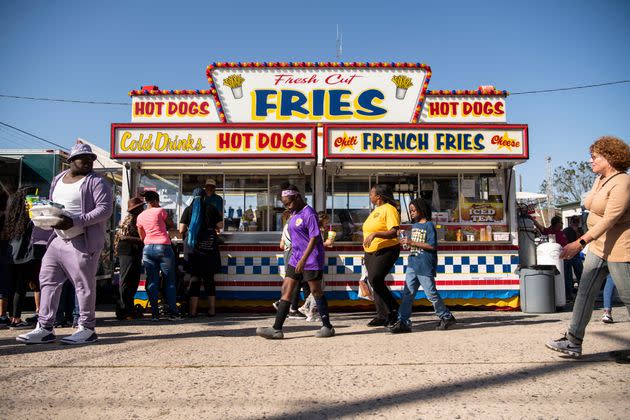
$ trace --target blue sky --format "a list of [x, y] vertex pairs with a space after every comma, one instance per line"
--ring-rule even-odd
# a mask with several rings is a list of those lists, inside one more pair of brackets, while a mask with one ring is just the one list
[[[429, 64], [434, 72], [428, 89], [471, 89], [490, 83], [501, 89], [517, 92], [630, 80], [630, 0], [581, 1], [452, 1], [438, 3], [417, 1], [385, 2], [362, 1], [278, 2], [138, 1], [4, 1], [0, 2], [0, 94], [9, 95], [117, 102], [131, 102], [126, 92], [153, 83], [164, 89], [206, 89], [205, 67], [213, 61], [335, 61], [336, 24], [343, 25], [343, 61], [409, 61]], [[545, 156], [551, 156], [554, 166], [588, 158], [588, 146], [600, 135], [611, 134], [630, 142], [630, 83], [611, 86], [553, 93], [508, 96], [507, 101], [508, 123], [528, 123], [530, 132], [530, 160], [516, 171], [523, 176], [523, 190], [537, 191], [545, 173]], [[110, 123], [131, 121], [130, 106], [96, 105], [30, 101], [0, 97], [0, 121], [68, 147], [80, 136], [108, 149]], [[0, 127], [0, 148], [26, 147], [47, 148], [42, 143], [24, 136], [13, 137], [6, 128]]]

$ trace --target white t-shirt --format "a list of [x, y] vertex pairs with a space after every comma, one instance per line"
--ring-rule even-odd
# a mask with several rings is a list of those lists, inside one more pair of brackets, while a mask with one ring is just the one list
[[[64, 183], [62, 178], [58, 181], [53, 192], [52, 199], [55, 202], [63, 205], [64, 209], [63, 213], [69, 217], [81, 215], [81, 206], [82, 202], [80, 188], [85, 179], [85, 177], [74, 183], [68, 184]], [[84, 233], [83, 227], [73, 226], [71, 229], [63, 230], [55, 229], [56, 234], [63, 239], [70, 239]]]

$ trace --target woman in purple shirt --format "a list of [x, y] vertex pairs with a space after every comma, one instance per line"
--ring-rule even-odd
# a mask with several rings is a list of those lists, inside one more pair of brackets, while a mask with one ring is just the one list
[[289, 223], [289, 231], [292, 242], [292, 252], [286, 272], [282, 287], [282, 293], [273, 327], [258, 327], [256, 331], [257, 336], [269, 339], [280, 339], [284, 338], [282, 327], [289, 311], [292, 291], [303, 281], [307, 281], [318, 306], [323, 326], [314, 336], [322, 338], [334, 336], [335, 331], [329, 320], [328, 304], [322, 289], [322, 283], [324, 264], [324, 250], [318, 220], [318, 216], [314, 209], [306, 204], [297, 187], [291, 185], [287, 185], [282, 188], [281, 199], [285, 207], [293, 213]]

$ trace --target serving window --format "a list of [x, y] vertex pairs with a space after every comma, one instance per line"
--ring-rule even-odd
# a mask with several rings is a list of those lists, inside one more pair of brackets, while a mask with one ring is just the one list
[[326, 206], [339, 241], [361, 241], [361, 227], [371, 210], [369, 191], [373, 184], [382, 183], [390, 185], [401, 212], [401, 225], [408, 225], [412, 223], [409, 208], [410, 202], [419, 196], [430, 202], [433, 212], [433, 221], [437, 226], [440, 240], [457, 241], [490, 241], [495, 240], [491, 233], [507, 232], [504, 207], [505, 186], [503, 172], [480, 174], [463, 173], [451, 174], [436, 174], [406, 172], [386, 173], [384, 169], [383, 173], [373, 174], [329, 175], [327, 179], [326, 198]]

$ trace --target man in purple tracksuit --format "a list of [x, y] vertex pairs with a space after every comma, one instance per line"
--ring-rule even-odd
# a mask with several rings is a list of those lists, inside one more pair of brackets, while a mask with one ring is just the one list
[[107, 181], [93, 172], [93, 163], [96, 158], [89, 145], [77, 141], [68, 158], [70, 168], [57, 176], [52, 182], [50, 196], [53, 201], [64, 205], [64, 213], [60, 222], [53, 226], [54, 230], [43, 258], [40, 273], [41, 300], [38, 324], [34, 330], [17, 337], [17, 341], [29, 344], [41, 344], [56, 341], [53, 326], [63, 284], [68, 277], [75, 287], [80, 313], [78, 328], [75, 333], [60, 340], [65, 344], [85, 344], [97, 341], [95, 330], [96, 275], [100, 257], [105, 241], [106, 223], [112, 213], [113, 201], [111, 189]]

